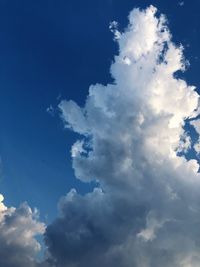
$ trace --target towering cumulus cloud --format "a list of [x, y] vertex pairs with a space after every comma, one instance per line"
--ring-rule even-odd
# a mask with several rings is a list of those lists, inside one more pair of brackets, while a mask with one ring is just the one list
[[129, 23], [124, 32], [118, 32], [116, 21], [110, 26], [119, 45], [119, 54], [115, 57], [111, 68], [111, 72], [114, 82], [105, 86], [100, 84], [92, 85], [84, 107], [79, 107], [74, 101], [62, 101], [59, 106], [65, 125], [80, 134], [81, 138], [72, 147], [73, 167], [77, 178], [85, 182], [96, 180], [99, 186], [89, 193], [83, 196], [72, 189], [59, 203], [59, 216], [47, 229], [45, 235], [46, 244], [53, 264], [57, 267], [165, 267], [198, 267], [200, 260], [200, 176], [198, 172], [199, 166], [195, 159], [186, 160], [185, 155], [192, 145], [191, 139], [185, 131], [184, 126], [186, 120], [196, 120], [199, 97], [193, 86], [188, 86], [185, 81], [176, 77], [175, 72], [185, 70], [185, 61], [182, 54], [183, 48], [174, 44], [167, 26], [165, 17], [156, 15], [157, 9], [151, 6], [145, 10], [134, 9], [129, 15]]
[[37, 267], [41, 266], [35, 259], [36, 254], [40, 251], [40, 244], [35, 238], [36, 235], [44, 233], [45, 228], [43, 223], [41, 223], [37, 220], [38, 214], [37, 210], [32, 211], [28, 205], [24, 203], [18, 208], [11, 207], [11, 208], [6, 207], [3, 203], [3, 197], [4, 196], [0, 195], [0, 266], [3, 267]]

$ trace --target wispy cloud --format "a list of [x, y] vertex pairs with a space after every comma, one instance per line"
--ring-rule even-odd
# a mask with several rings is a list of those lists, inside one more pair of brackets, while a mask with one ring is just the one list
[[180, 1], [179, 3], [178, 1], [179, 6], [184, 6], [184, 1]]

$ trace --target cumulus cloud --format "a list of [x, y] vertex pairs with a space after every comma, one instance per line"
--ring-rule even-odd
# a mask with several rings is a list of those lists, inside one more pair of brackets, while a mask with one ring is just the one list
[[[199, 240], [200, 232], [200, 176], [198, 172], [199, 164], [195, 159], [186, 160], [184, 154], [191, 146], [190, 137], [184, 132], [185, 119], [195, 119], [198, 106], [199, 98], [194, 86], [190, 86], [183, 80], [176, 77], [175, 72], [184, 71], [186, 62], [183, 56], [183, 47], [174, 45], [168, 28], [166, 19], [164, 15], [157, 16], [155, 7], [151, 6], [144, 10], [134, 9], [129, 15], [129, 24], [123, 32], [118, 31], [116, 22], [111, 23], [111, 27], [119, 46], [119, 52], [111, 66], [111, 72], [114, 82], [105, 86], [98, 84], [90, 86], [88, 96], [84, 107], [80, 107], [73, 101], [62, 101], [59, 106], [65, 126], [80, 134], [81, 138], [72, 146], [72, 160], [76, 177], [82, 181], [87, 182], [94, 180], [98, 182], [99, 187], [83, 196], [79, 194], [73, 189], [59, 201], [59, 216], [46, 230], [45, 239], [53, 265], [57, 267], [84, 267], [88, 266], [123, 267], [194, 267], [199, 266], [200, 258], [200, 244]], [[177, 155], [182, 151], [181, 157]]]
[[45, 225], [38, 221], [38, 210], [33, 210], [25, 203], [21, 204], [19, 208], [10, 207], [6, 207], [3, 202], [4, 199], [2, 195], [0, 195], [0, 266], [5, 267], [34, 267], [45, 266], [45, 265], [36, 261], [36, 254], [40, 251], [41, 247], [39, 243], [36, 239], [36, 235], [43, 234], [45, 230]]

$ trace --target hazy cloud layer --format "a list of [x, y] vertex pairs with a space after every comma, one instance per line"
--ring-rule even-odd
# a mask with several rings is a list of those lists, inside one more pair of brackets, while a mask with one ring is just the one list
[[93, 180], [97, 180], [100, 186], [84, 196], [79, 195], [74, 189], [61, 199], [59, 206], [59, 217], [47, 228], [45, 239], [52, 259], [56, 267], [84, 267], [88, 266], [123, 267], [198, 267], [200, 260], [200, 244], [199, 240], [200, 232], [200, 176], [198, 172], [199, 166], [196, 160], [187, 160], [183, 157], [178, 157], [176, 152], [186, 152], [191, 146], [191, 139], [183, 130], [185, 118], [196, 118], [199, 98], [193, 86], [188, 86], [184, 80], [175, 78], [174, 73], [178, 71], [184, 71], [186, 64], [182, 54], [183, 48], [174, 44], [167, 26], [165, 16], [156, 16], [156, 8], [151, 6], [145, 10], [134, 9], [129, 15], [129, 24], [123, 33], [118, 31], [116, 22], [111, 23], [110, 27], [119, 45], [119, 54], [114, 58], [114, 62], [111, 67], [111, 74], [114, 79], [113, 83], [106, 86], [100, 84], [92, 85], [84, 107], [80, 107], [72, 101], [62, 101], [59, 106], [65, 125], [82, 136], [72, 147], [73, 167], [77, 178], [86, 182]]

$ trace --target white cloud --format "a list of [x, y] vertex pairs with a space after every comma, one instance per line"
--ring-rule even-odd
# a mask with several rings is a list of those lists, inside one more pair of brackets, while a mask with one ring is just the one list
[[119, 32], [117, 28], [118, 28], [118, 23], [115, 21], [114, 21], [110, 23], [109, 28], [114, 35], [114, 40], [117, 40], [121, 38], [121, 33]]
[[200, 155], [200, 139], [198, 139], [198, 141], [194, 144], [194, 148], [198, 155], [199, 153]]
[[146, 221], [146, 225], [145, 229], [142, 229], [141, 232], [140, 231], [137, 235], [137, 237], [143, 238], [142, 239], [147, 242], [148, 241], [154, 241], [152, 240], [156, 238], [156, 231], [160, 228], [162, 228], [164, 223], [168, 221], [163, 221], [157, 220], [154, 214], [151, 214], [154, 212], [150, 212], [147, 216]]
[[76, 141], [78, 142], [74, 143], [74, 145], [73, 145], [71, 150], [71, 154], [73, 158], [76, 157], [82, 153], [86, 152], [86, 151], [83, 147], [83, 141]]
[[0, 218], [2, 217], [2, 213], [1, 215], [2, 212], [6, 210], [6, 207], [3, 202], [4, 198], [2, 194], [0, 194], [0, 215], [1, 213]]
[[59, 106], [63, 114], [63, 119], [66, 124], [65, 125], [66, 127], [71, 128], [76, 132], [83, 134], [87, 133], [88, 129], [86, 123], [84, 115], [84, 112], [75, 102], [71, 101], [62, 101]]
[[118, 33], [117, 23], [113, 23], [115, 37], [119, 45], [119, 53], [115, 58], [111, 68], [111, 72], [114, 82], [105, 86], [98, 84], [90, 86], [86, 103], [84, 107], [80, 107], [72, 101], [62, 101], [59, 106], [65, 125], [81, 135], [82, 139], [76, 142], [72, 149], [73, 165], [77, 178], [83, 181], [95, 180], [99, 182], [99, 188], [81, 197], [74, 189], [61, 200], [59, 207], [60, 215], [47, 229], [45, 236], [51, 258], [57, 267], [71, 266], [76, 267], [94, 266], [117, 267], [169, 267], [173, 266], [180, 267], [196, 266], [200, 259], [199, 229], [200, 217], [200, 182], [199, 165], [196, 160], [177, 156], [177, 152], [185, 152], [191, 147], [191, 140], [184, 130], [185, 118], [196, 118], [199, 99], [194, 86], [189, 86], [184, 80], [175, 78], [175, 71], [184, 71], [186, 63], [183, 56], [183, 48], [174, 44], [164, 16], [156, 17], [156, 8], [151, 6], [145, 10], [134, 9], [129, 15], [129, 26], [122, 32]]
[[35, 267], [39, 267], [40, 265], [36, 260], [36, 254], [40, 251], [41, 247], [39, 243], [36, 239], [36, 235], [40, 235], [44, 233], [45, 229], [45, 225], [38, 221], [38, 211], [36, 210], [32, 211], [30, 207], [26, 203], [22, 204], [19, 208], [11, 207], [6, 207], [3, 202], [4, 199], [2, 195], [0, 195], [0, 266], [5, 267], [28, 267], [26, 266]]
[[176, 151], [180, 153], [182, 152], [183, 153], [187, 153], [188, 151], [191, 147], [191, 137], [186, 134], [188, 133], [184, 133], [180, 138], [179, 146]]
[[[200, 136], [200, 121], [199, 119], [194, 120], [190, 121], [190, 123], [195, 129], [197, 134]], [[199, 137], [197, 141], [193, 146], [194, 149], [197, 153], [198, 155], [200, 152], [200, 137]]]
[[196, 120], [189, 121], [191, 122], [189, 123], [193, 126], [194, 126], [195, 129], [198, 134], [200, 135], [200, 120], [198, 119]]

